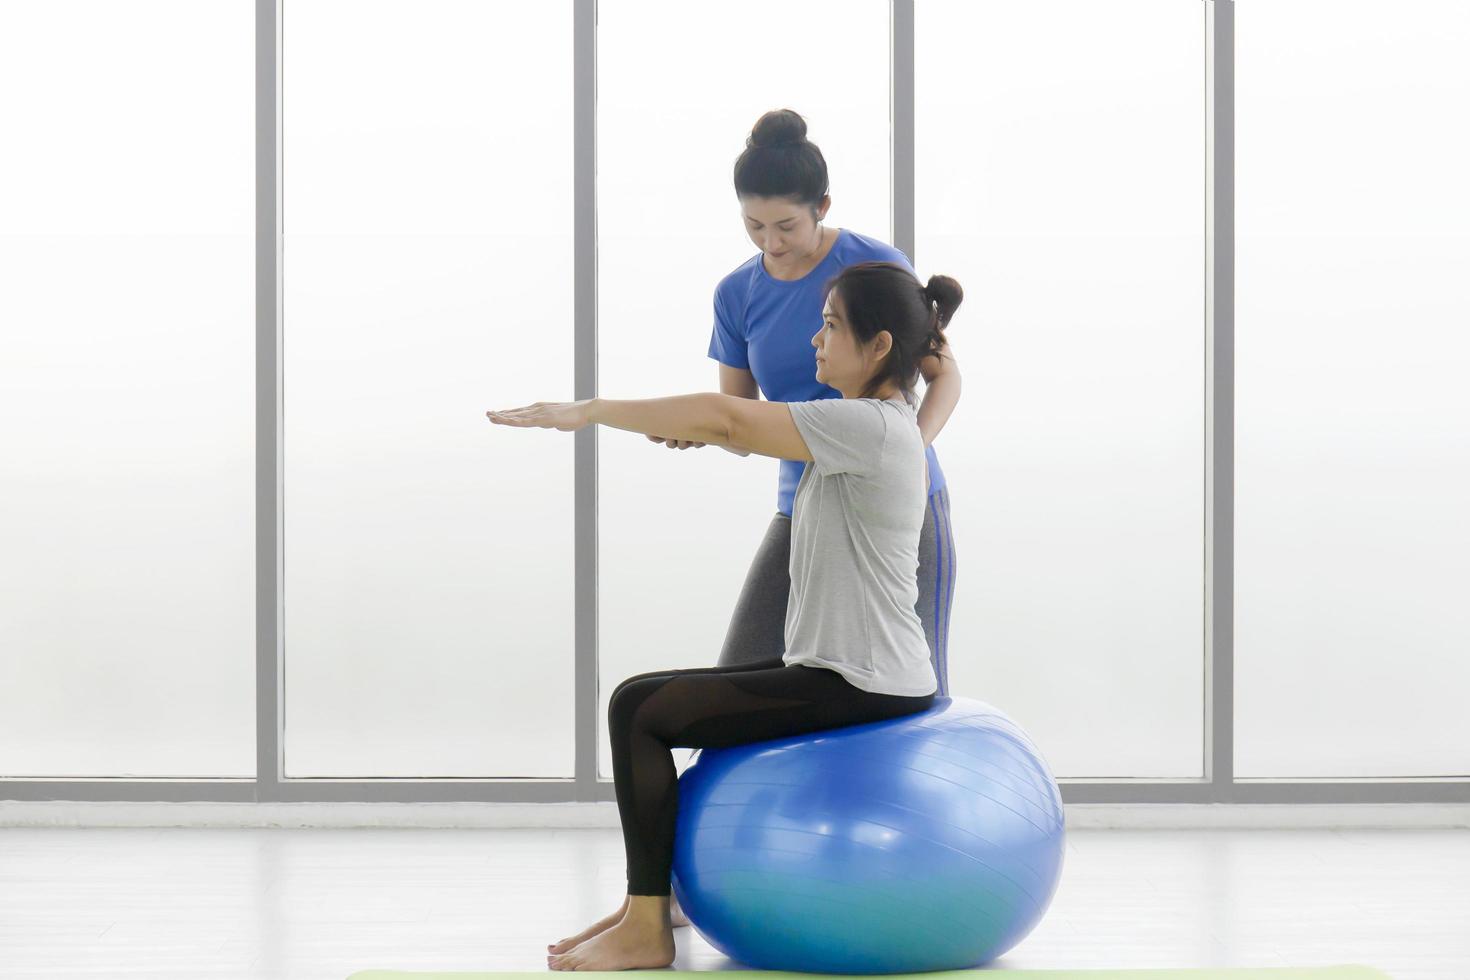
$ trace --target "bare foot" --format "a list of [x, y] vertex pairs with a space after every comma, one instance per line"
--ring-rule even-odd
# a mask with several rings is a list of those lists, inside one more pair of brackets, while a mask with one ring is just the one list
[[625, 914], [629, 903], [629, 896], [625, 894], [622, 906], [613, 913], [598, 921], [581, 932], [571, 937], [565, 938], [547, 947], [549, 954], [560, 954], [565, 953], [589, 939], [604, 932], [621, 921]]
[[559, 971], [611, 971], [631, 969], [658, 969], [670, 966], [675, 959], [676, 949], [671, 928], [664, 924], [644, 918], [628, 916], [615, 925], [565, 953], [548, 955], [548, 968]]

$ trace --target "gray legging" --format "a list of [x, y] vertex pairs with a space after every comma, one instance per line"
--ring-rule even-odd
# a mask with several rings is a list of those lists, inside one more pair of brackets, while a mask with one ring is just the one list
[[[790, 588], [789, 576], [791, 519], [778, 511], [772, 520], [752, 562], [728, 628], [717, 666], [725, 667], [754, 663], [780, 657], [784, 653], [785, 618]], [[954, 544], [950, 525], [948, 488], [929, 494], [925, 520], [920, 536], [917, 578], [919, 596], [915, 609], [922, 623], [936, 677], [938, 696], [948, 696], [947, 644], [956, 565]]]

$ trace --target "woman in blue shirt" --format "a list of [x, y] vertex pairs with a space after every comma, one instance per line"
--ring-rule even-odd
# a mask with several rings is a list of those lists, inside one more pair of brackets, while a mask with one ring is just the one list
[[[823, 284], [848, 266], [867, 261], [892, 262], [914, 272], [907, 256], [892, 246], [844, 228], [823, 228], [822, 220], [831, 204], [826, 163], [818, 147], [806, 139], [806, 123], [794, 110], [767, 111], [755, 125], [734, 168], [734, 188], [741, 203], [747, 234], [762, 251], [723, 278], [714, 293], [714, 326], [707, 354], [719, 362], [720, 392], [749, 398], [793, 402], [842, 397], [839, 391], [817, 379], [809, 338], [822, 322]], [[937, 355], [926, 357], [918, 366], [927, 386], [917, 414], [928, 471], [926, 520], [921, 530], [917, 612], [922, 624], [940, 696], [948, 696], [947, 641], [957, 557], [950, 525], [948, 488], [932, 444], [956, 406], [962, 385], [958, 368], [946, 343]], [[728, 627], [718, 664], [731, 667], [782, 655], [790, 584], [789, 567], [793, 494], [807, 464], [794, 460], [780, 461], [777, 509], [754, 557]], [[649, 439], [681, 450], [703, 444], [654, 435]]]
[[[719, 362], [720, 392], [747, 398], [791, 402], [841, 397], [840, 392], [818, 379], [808, 340], [821, 321], [824, 283], [845, 268], [867, 261], [891, 262], [914, 272], [908, 258], [895, 247], [844, 228], [825, 228], [821, 223], [831, 204], [828, 171], [820, 148], [806, 138], [806, 123], [795, 111], [784, 109], [767, 112], [756, 123], [734, 167], [734, 186], [747, 233], [760, 252], [723, 278], [714, 291], [714, 323], [707, 355]], [[928, 474], [926, 518], [920, 532], [917, 612], [920, 618], [940, 697], [948, 695], [947, 652], [956, 558], [946, 480], [932, 445], [961, 396], [961, 375], [947, 344], [919, 365], [926, 387], [918, 415]], [[794, 460], [780, 460], [776, 511], [757, 549], [731, 617], [717, 665], [748, 665], [782, 655], [791, 585], [790, 565], [793, 495], [807, 464]], [[701, 443], [650, 435], [649, 439], [676, 449], [701, 448]], [[676, 901], [672, 909], [674, 926], [689, 924]], [[574, 945], [579, 937], [569, 937], [552, 947], [556, 953]]]

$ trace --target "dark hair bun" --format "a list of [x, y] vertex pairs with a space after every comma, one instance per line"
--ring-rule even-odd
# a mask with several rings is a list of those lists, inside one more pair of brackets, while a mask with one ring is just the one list
[[798, 144], [805, 142], [807, 130], [806, 123], [799, 114], [789, 109], [780, 109], [767, 112], [758, 120], [746, 142], [747, 147], [767, 147]]
[[925, 294], [937, 305], [940, 329], [945, 329], [957, 308], [963, 300], [963, 292], [958, 282], [951, 277], [940, 275], [935, 275], [930, 277], [924, 289]]

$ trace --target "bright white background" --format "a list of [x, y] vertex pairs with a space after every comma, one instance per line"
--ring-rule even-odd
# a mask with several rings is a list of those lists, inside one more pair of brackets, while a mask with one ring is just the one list
[[[493, 428], [483, 410], [572, 396], [571, 4], [287, 0], [284, 16], [284, 353], [286, 755], [288, 776], [572, 776], [572, 436]], [[951, 484], [958, 559], [950, 663], [953, 692], [999, 704], [1029, 728], [1060, 777], [1200, 776], [1203, 726], [1204, 20], [1197, 0], [1037, 4], [917, 0], [917, 269], [956, 276], [968, 293], [952, 328], [965, 395], [936, 447]], [[250, 2], [3, 3], [0, 90], [10, 149], [0, 161], [0, 776], [250, 777], [254, 771], [254, 24]], [[1467, 686], [1467, 400], [1455, 394], [1468, 361], [1466, 133], [1468, 15], [1449, 2], [1406, 6], [1389, 22], [1367, 3], [1243, 0], [1237, 6], [1237, 771], [1247, 777], [1470, 775], [1470, 727], [1455, 699]], [[752, 8], [602, 0], [599, 32], [599, 371], [605, 397], [645, 397], [717, 389], [717, 364], [706, 356], [715, 283], [756, 251], [742, 228], [730, 170], [757, 116], [782, 105], [803, 112], [832, 169], [832, 224], [890, 240], [887, 3], [787, 2]], [[749, 561], [775, 508], [776, 462], [708, 448], [675, 453], [628, 432], [600, 430], [600, 727], [615, 683], [643, 670], [714, 664]]]
[[530, 4], [514, 8], [516, 30], [506, 30], [508, 7], [469, 0], [406, 4], [392, 0], [287, 0], [284, 11], [284, 344], [286, 776], [573, 776], [573, 436], [494, 427], [484, 410], [573, 397], [571, 4]]
[[949, 651], [951, 693], [997, 704], [1029, 731], [1059, 777], [1203, 777], [1204, 579], [1204, 4], [1139, 0], [1127, 4], [922, 1], [916, 4], [916, 258], [919, 275], [952, 274], [967, 292], [948, 334], [964, 378], [964, 395], [935, 447], [949, 483], [957, 560]]
[[0, 324], [0, 775], [11, 777], [252, 776], [255, 761], [254, 324], [254, 26], [250, 0], [36, 3], [0, 2]]
[[1455, 2], [1421, 2], [1386, 8], [1362, 1], [1276, 0], [1237, 5], [1237, 176], [1236, 769], [1242, 777], [1393, 777], [1470, 775], [1470, 719], [1464, 703], [1470, 684], [1470, 519], [1470, 402], [1464, 390], [1470, 362], [1470, 184], [1470, 129], [1465, 122], [1470, 101], [1470, 8]]

